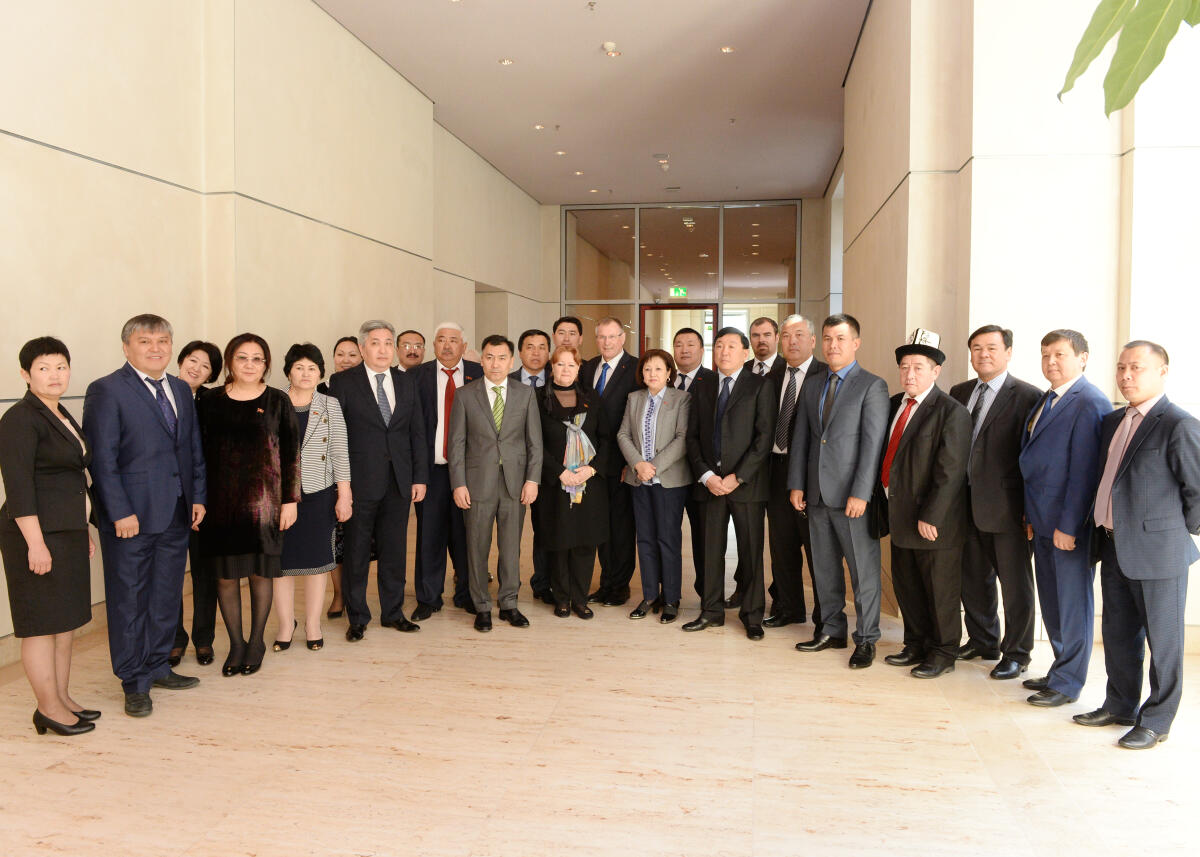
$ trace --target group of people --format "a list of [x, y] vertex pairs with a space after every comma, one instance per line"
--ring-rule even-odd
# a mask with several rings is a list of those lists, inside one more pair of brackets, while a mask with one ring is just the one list
[[[178, 378], [165, 372], [174, 350], [171, 326], [157, 315], [136, 316], [121, 330], [126, 365], [87, 387], [81, 428], [60, 402], [71, 376], [68, 346], [48, 336], [30, 341], [18, 355], [28, 394], [0, 417], [0, 465], [6, 490], [0, 541], [22, 661], [38, 702], [33, 721], [39, 733], [77, 734], [94, 728], [99, 712], [82, 707], [69, 694], [72, 631], [90, 618], [88, 521], [100, 532], [111, 657], [132, 717], [152, 713], [151, 688], [185, 689], [199, 680], [173, 672], [187, 649], [181, 583], [191, 554], [194, 644], [198, 663], [211, 664], [218, 605], [231, 643], [223, 675], [252, 675], [264, 661], [266, 625], [273, 605], [279, 623], [273, 650], [287, 649], [297, 628], [294, 578], [304, 577], [305, 645], [320, 650], [327, 572], [335, 585], [328, 617], [348, 616], [347, 641], [362, 641], [372, 616], [367, 599], [368, 565], [376, 560], [381, 625], [410, 633], [442, 609], [448, 566], [454, 569], [453, 605], [473, 614], [476, 631], [491, 631], [492, 615], [516, 628], [530, 625], [518, 605], [521, 533], [527, 508], [533, 525], [531, 590], [560, 617], [593, 618], [589, 604], [625, 605], [636, 566], [642, 593], [628, 618], [675, 622], [682, 602], [682, 517], [689, 519], [700, 614], [681, 626], [690, 633], [721, 625], [734, 608], [749, 639], [812, 619], [813, 636], [795, 646], [806, 653], [854, 646], [850, 668], [870, 667], [880, 635], [881, 540], [890, 535], [891, 578], [903, 620], [903, 648], [884, 659], [923, 680], [943, 676], [961, 659], [997, 659], [991, 678], [1016, 679], [1027, 671], [1034, 643], [1035, 587], [1055, 659], [1047, 677], [1026, 679], [1032, 705], [1055, 708], [1080, 696], [1092, 647], [1094, 565], [1101, 564], [1107, 693], [1103, 707], [1073, 719], [1084, 726], [1128, 725], [1121, 746], [1146, 749], [1166, 739], [1181, 696], [1185, 584], [1200, 526], [1200, 423], [1165, 398], [1168, 353], [1152, 341], [1132, 341], [1121, 350], [1115, 379], [1129, 406], [1116, 410], [1085, 377], [1088, 343], [1076, 330], [1052, 330], [1040, 342], [1046, 393], [1008, 373], [1013, 333], [995, 324], [979, 328], [966, 343], [977, 378], [943, 391], [936, 384], [946, 357], [937, 334], [919, 329], [896, 350], [900, 393], [856, 362], [861, 330], [853, 315], [834, 314], [817, 330], [799, 314], [716, 331], [710, 341], [715, 369], [704, 367], [705, 338], [690, 327], [676, 332], [672, 349], [627, 353], [625, 327], [611, 316], [594, 323], [598, 356], [582, 359], [583, 322], [568, 315], [513, 342], [498, 333], [483, 339], [475, 362], [459, 323], [438, 324], [428, 361], [424, 335], [374, 319], [335, 344], [331, 377], [316, 345], [294, 344], [284, 358], [287, 392], [267, 385], [273, 357], [266, 341], [251, 332], [234, 337], [225, 348], [193, 341], [178, 352]], [[409, 504], [416, 506], [415, 606], [405, 614]], [[725, 558], [730, 521], [737, 539], [735, 590], [726, 598]], [[844, 567], [852, 582], [856, 628], [848, 630]], [[1145, 644], [1151, 651], [1151, 695], [1141, 700]], [[249, 579], [250, 630], [242, 618], [241, 580]], [[498, 549], [494, 600], [488, 561], [494, 530]], [[770, 548], [772, 583], [765, 587], [763, 554]], [[812, 582], [812, 608], [805, 602], [804, 565]], [[598, 556], [599, 586], [589, 592]]]

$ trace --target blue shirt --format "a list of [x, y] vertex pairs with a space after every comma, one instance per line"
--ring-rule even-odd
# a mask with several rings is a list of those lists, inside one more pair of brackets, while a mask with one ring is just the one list
[[823, 408], [831, 378], [835, 375], [840, 379], [840, 384], [844, 384], [848, 375], [857, 364], [856, 359], [849, 364], [836, 372], [831, 371], [827, 377], [821, 392], [819, 400], [819, 410], [818, 412], [819, 422], [823, 423], [824, 419]]

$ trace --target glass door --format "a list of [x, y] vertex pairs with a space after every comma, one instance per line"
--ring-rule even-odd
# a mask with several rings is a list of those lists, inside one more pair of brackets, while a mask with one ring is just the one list
[[691, 328], [700, 334], [704, 347], [704, 358], [701, 365], [712, 367], [712, 347], [718, 307], [717, 303], [705, 304], [641, 305], [639, 356], [651, 349], [658, 348], [673, 354], [674, 335], [681, 329]]

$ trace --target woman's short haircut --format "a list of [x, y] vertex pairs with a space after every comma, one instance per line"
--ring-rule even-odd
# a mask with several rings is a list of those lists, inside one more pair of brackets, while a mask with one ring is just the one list
[[182, 365], [183, 361], [195, 351], [203, 351], [208, 358], [211, 366], [209, 377], [202, 383], [207, 384], [216, 381], [220, 374], [223, 364], [223, 358], [220, 350], [214, 343], [198, 340], [193, 340], [185, 345], [178, 354], [177, 365]]
[[244, 345], [253, 343], [261, 348], [264, 358], [263, 380], [268, 377], [271, 366], [271, 352], [268, 344], [262, 337], [254, 333], [246, 332], [233, 337], [227, 345], [224, 352], [225, 374], [225, 384], [233, 383], [232, 367], [234, 354]]
[[671, 354], [662, 349], [650, 349], [643, 354], [638, 361], [635, 380], [636, 386], [640, 388], [646, 387], [643, 375], [643, 370], [648, 361], [654, 358], [660, 359], [664, 364], [668, 372], [667, 386], [674, 386], [678, 375], [675, 362]]
[[576, 346], [562, 345], [556, 347], [550, 356], [547, 364], [552, 367], [562, 354], [571, 354], [577, 365], [581, 366], [583, 361], [579, 350]]
[[63, 355], [69, 367], [71, 360], [70, 355], [66, 345], [60, 340], [51, 336], [41, 336], [26, 342], [21, 348], [18, 356], [20, 368], [27, 372], [31, 371], [33, 361], [40, 357], [58, 355]]
[[347, 342], [354, 344], [358, 348], [360, 344], [356, 336], [343, 336], [336, 341], [333, 349], [335, 353], [340, 345]]
[[291, 345], [285, 356], [283, 369], [285, 376], [290, 376], [290, 372], [294, 364], [300, 360], [306, 359], [316, 364], [319, 370], [319, 377], [324, 378], [325, 374], [325, 366], [322, 354], [319, 348], [311, 343], [299, 343]]

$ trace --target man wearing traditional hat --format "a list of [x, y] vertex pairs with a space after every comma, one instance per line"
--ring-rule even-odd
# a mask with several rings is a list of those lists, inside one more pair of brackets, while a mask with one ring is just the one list
[[972, 424], [966, 408], [935, 386], [945, 359], [937, 333], [918, 328], [896, 352], [902, 391], [891, 398], [888, 438], [880, 469], [880, 492], [891, 537], [891, 562], [893, 586], [903, 619], [905, 641], [902, 651], [884, 658], [890, 665], [911, 666], [913, 677], [931, 679], [953, 671], [961, 635], [959, 604], [961, 588], [961, 557], [966, 535], [966, 474]]

